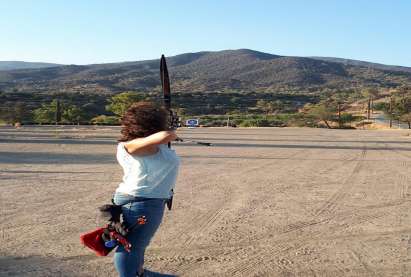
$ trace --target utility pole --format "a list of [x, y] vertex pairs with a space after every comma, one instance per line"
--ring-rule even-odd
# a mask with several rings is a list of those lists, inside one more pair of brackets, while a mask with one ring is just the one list
[[368, 100], [368, 106], [367, 115], [367, 119], [370, 120], [371, 116], [371, 97], [369, 97]]
[[390, 112], [390, 128], [392, 128], [392, 123], [393, 111], [392, 113], [393, 105], [393, 99], [391, 95], [390, 100], [389, 110]]
[[61, 110], [60, 103], [60, 102], [57, 98], [56, 102], [56, 106], [55, 119], [55, 124], [58, 125], [58, 124], [61, 120], [61, 113], [60, 108]]

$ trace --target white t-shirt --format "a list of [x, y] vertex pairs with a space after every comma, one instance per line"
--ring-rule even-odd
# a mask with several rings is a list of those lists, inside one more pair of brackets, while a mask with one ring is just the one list
[[124, 174], [123, 179], [116, 190], [116, 192], [127, 194], [138, 197], [155, 198], [167, 198], [171, 197], [171, 191], [175, 186], [179, 165], [179, 158], [176, 154], [175, 151], [169, 148], [165, 144], [159, 145], [159, 151], [153, 155], [143, 156], [138, 156], [130, 154], [125, 150], [124, 143], [118, 143], [117, 152], [117, 159], [120, 165], [122, 166]]

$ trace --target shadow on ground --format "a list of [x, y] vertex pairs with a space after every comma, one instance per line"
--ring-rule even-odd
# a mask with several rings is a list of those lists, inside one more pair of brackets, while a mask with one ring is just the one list
[[79, 272], [86, 272], [87, 267], [86, 265], [89, 260], [97, 258], [92, 256], [72, 257], [64, 258], [41, 256], [34, 256], [21, 257], [15, 256], [0, 256], [0, 276], [94, 276], [94, 274], [79, 274]]
[[145, 270], [144, 276], [147, 277], [177, 277], [177, 275], [166, 274], [152, 271], [148, 270]]
[[116, 162], [114, 154], [107, 154], [85, 153], [79, 154], [62, 153], [40, 152], [18, 152], [0, 151], [0, 163], [29, 164], [90, 164], [94, 163], [103, 164], [111, 164]]
[[[0, 276], [77, 276], [81, 277], [96, 276], [117, 276], [112, 263], [112, 257], [99, 257], [91, 255], [86, 255], [67, 257], [57, 257], [39, 256], [39, 255], [23, 257], [13, 256], [8, 256], [0, 255]], [[149, 270], [145, 270], [145, 277], [176, 277], [176, 275], [166, 274]]]

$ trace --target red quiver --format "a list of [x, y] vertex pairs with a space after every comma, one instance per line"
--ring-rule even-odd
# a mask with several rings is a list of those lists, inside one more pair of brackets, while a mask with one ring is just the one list
[[[80, 235], [80, 240], [82, 244], [90, 249], [95, 252], [97, 256], [106, 256], [116, 247], [105, 247], [105, 241], [102, 236], [108, 234], [110, 238], [115, 240], [124, 247], [127, 252], [130, 252], [132, 246], [126, 238], [126, 237], [117, 232], [115, 227], [110, 224], [105, 227], [96, 229], [96, 230], [86, 233]], [[146, 220], [145, 216], [140, 216], [137, 220], [128, 230], [130, 231], [139, 225], [145, 225], [147, 220]]]
[[90, 249], [95, 252], [97, 256], [107, 256], [113, 248], [108, 248], [106, 247], [102, 238], [103, 233], [106, 228], [99, 228], [95, 230], [87, 233], [85, 233], [80, 235], [80, 239], [82, 244]]

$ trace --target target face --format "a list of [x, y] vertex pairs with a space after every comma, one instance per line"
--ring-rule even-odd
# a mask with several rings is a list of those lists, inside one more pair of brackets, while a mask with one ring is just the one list
[[190, 127], [197, 127], [199, 124], [199, 120], [197, 119], [188, 119], [190, 120], [186, 120], [186, 125]]

